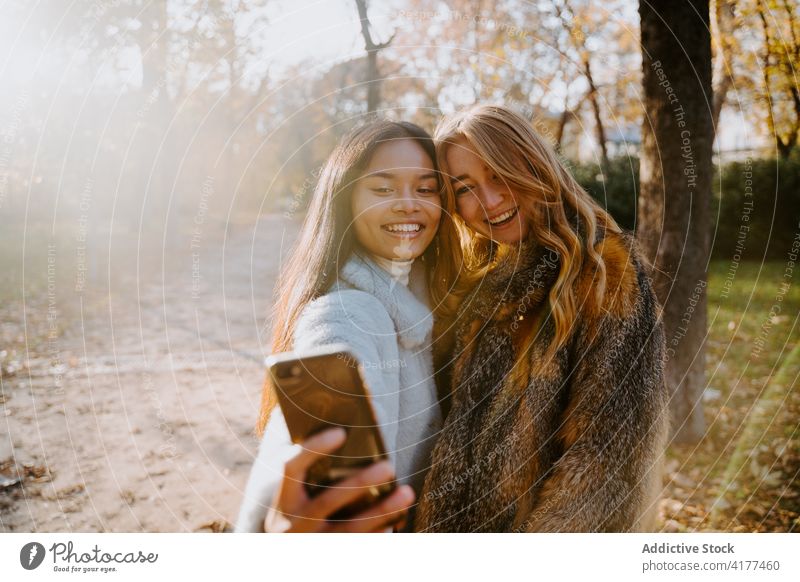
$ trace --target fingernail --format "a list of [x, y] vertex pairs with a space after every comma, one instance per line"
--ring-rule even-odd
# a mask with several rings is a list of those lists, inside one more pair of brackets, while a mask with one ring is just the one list
[[405, 486], [398, 488], [398, 490], [391, 501], [391, 506], [395, 509], [404, 509], [408, 507], [413, 501], [415, 496], [414, 495], [413, 490], [409, 491]]
[[401, 494], [402, 501], [413, 502], [416, 496], [414, 489], [407, 485], [405, 485], [400, 488], [402, 493]]
[[386, 476], [393, 475], [393, 470], [392, 466], [390, 462], [384, 460], [375, 463], [369, 468], [373, 475], [378, 476]]
[[333, 427], [328, 430], [328, 437], [332, 440], [340, 440], [346, 436], [346, 432], [344, 428], [340, 427]]

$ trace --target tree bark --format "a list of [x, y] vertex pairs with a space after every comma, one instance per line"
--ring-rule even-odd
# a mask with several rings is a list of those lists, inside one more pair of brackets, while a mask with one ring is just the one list
[[654, 287], [662, 305], [667, 347], [666, 378], [672, 394], [671, 405], [673, 438], [678, 442], [697, 442], [706, 430], [702, 408], [702, 393], [705, 386], [706, 284], [710, 245], [709, 223], [712, 173], [712, 153], [713, 133], [712, 118], [711, 53], [708, 0], [641, 0], [640, 5], [645, 120], [643, 125], [637, 236], [654, 267]]
[[570, 108], [568, 98], [563, 111], [560, 115], [555, 138], [557, 151], [561, 152], [567, 125], [572, 118], [578, 119], [577, 118], [584, 101], [589, 94], [582, 96], [575, 106]]
[[358, 13], [361, 25], [362, 36], [365, 43], [365, 49], [367, 53], [367, 61], [365, 81], [367, 88], [367, 114], [374, 114], [378, 109], [380, 102], [380, 85], [382, 80], [378, 69], [377, 58], [379, 51], [384, 49], [390, 45], [394, 37], [394, 34], [386, 43], [375, 43], [372, 38], [370, 30], [370, 24], [367, 12], [367, 0], [355, 0]]
[[590, 59], [588, 52], [584, 52], [583, 59], [584, 74], [586, 78], [589, 88], [588, 96], [591, 104], [595, 122], [596, 136], [601, 154], [601, 167], [604, 174], [608, 175], [610, 164], [608, 153], [606, 133], [601, 113], [598, 92], [591, 69]]

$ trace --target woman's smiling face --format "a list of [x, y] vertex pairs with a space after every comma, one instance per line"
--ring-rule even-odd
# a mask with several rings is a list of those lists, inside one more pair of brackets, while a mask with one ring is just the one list
[[454, 141], [445, 152], [449, 175], [444, 176], [451, 184], [455, 195], [456, 209], [466, 224], [474, 231], [498, 243], [511, 244], [519, 243], [527, 236], [529, 227], [527, 219], [520, 214], [516, 193], [500, 178], [487, 165], [467, 139], [462, 137]]
[[420, 145], [411, 139], [398, 139], [378, 146], [362, 176], [355, 183], [351, 202], [354, 221], [353, 225], [358, 243], [369, 252], [386, 259], [413, 259], [424, 253], [436, 234], [442, 212], [439, 183], [432, 160]]

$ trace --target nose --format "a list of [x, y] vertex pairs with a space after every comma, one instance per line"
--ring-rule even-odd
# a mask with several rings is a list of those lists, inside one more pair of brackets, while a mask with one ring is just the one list
[[504, 202], [506, 194], [502, 189], [492, 184], [487, 184], [483, 189], [482, 187], [481, 200], [487, 213], [490, 213], [494, 210], [498, 209]]
[[397, 212], [412, 213], [418, 210], [418, 204], [419, 202], [413, 191], [413, 187], [411, 185], [407, 185], [400, 189], [394, 201], [392, 209]]

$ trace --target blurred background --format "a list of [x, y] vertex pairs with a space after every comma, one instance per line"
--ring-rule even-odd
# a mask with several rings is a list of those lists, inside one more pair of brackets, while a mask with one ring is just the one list
[[[666, 12], [631, 0], [484, 1], [350, 0], [132, 0], [20, 1], [0, 1], [0, 525], [4, 531], [225, 531], [234, 519], [257, 442], [253, 434], [269, 334], [269, 309], [280, 260], [293, 241], [322, 163], [342, 133], [371, 115], [414, 121], [432, 131], [440, 117], [475, 102], [503, 103], [520, 111], [551, 142], [583, 186], [627, 228], [636, 231], [665, 280], [659, 284], [669, 341], [678, 349], [671, 368], [674, 437], [670, 446], [658, 527], [665, 531], [796, 531], [800, 525], [800, 399], [797, 388], [800, 371], [800, 266], [800, 88], [800, 29], [797, 0], [742, 0], [682, 1]], [[659, 133], [679, 119], [665, 86], [673, 87], [692, 124], [691, 166], [686, 166], [685, 143]], [[652, 76], [659, 62], [669, 81]]]

